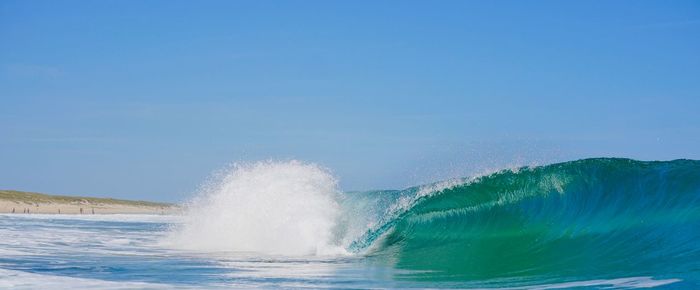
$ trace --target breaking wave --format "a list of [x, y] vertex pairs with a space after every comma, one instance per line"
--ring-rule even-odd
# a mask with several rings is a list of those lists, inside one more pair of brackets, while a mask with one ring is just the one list
[[361, 192], [341, 192], [335, 179], [329, 171], [317, 165], [297, 161], [265, 162], [234, 166], [210, 183], [190, 205], [183, 223], [169, 236], [175, 245], [189, 249], [219, 251], [248, 251], [288, 255], [324, 255], [353, 254], [392, 263], [394, 267], [422, 271], [448, 279], [547, 276], [597, 277], [606, 276], [681, 276], [700, 270], [700, 185], [700, 162], [689, 160], [647, 162], [615, 158], [599, 158], [580, 160], [543, 166], [505, 170], [484, 176], [451, 180], [407, 189]]

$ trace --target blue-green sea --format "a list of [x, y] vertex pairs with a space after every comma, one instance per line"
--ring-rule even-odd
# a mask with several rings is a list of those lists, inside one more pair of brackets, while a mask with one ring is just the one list
[[235, 166], [203, 186], [199, 193], [185, 204], [181, 215], [70, 215], [0, 214], [0, 289], [114, 289], [345, 288], [352, 289], [419, 288], [601, 289], [624, 288], [700, 289], [700, 161], [686, 160], [652, 162], [613, 158], [597, 158], [548, 165], [506, 169], [487, 174], [443, 181], [399, 190], [342, 192], [329, 171], [312, 164], [293, 161]]

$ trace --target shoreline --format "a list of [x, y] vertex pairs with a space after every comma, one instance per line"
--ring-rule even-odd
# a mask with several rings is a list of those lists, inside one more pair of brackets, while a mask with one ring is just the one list
[[29, 203], [5, 200], [0, 200], [0, 213], [13, 214], [79, 214], [160, 214], [158, 215], [172, 214], [178, 212], [178, 209], [173, 206], [153, 207], [149, 206], [133, 206], [114, 204], [80, 204], [58, 203]]
[[174, 214], [180, 212], [180, 207], [173, 204], [140, 201], [120, 200], [105, 198], [97, 198], [70, 196], [58, 196], [27, 192], [0, 190], [0, 213], [13, 214], [95, 214], [155, 214], [159, 215]]

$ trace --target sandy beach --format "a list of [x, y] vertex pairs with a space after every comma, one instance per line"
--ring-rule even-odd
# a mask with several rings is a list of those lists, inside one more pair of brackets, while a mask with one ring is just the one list
[[138, 214], [172, 214], [178, 211], [179, 207], [171, 204], [139, 201], [119, 200], [103, 198], [74, 197], [68, 196], [56, 196], [34, 193], [0, 190], [0, 213], [31, 214]]

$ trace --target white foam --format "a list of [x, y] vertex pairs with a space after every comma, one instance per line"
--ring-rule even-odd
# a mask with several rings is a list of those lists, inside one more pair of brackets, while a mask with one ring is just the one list
[[339, 245], [334, 245], [334, 229], [340, 214], [340, 207], [337, 201], [341, 194], [338, 188], [336, 179], [326, 169], [314, 164], [297, 161], [276, 162], [272, 161], [265, 161], [248, 164], [237, 164], [208, 183], [196, 198], [187, 205], [183, 223], [175, 228], [164, 244], [181, 249], [204, 251], [236, 251], [286, 255], [329, 255], [343, 253], [344, 249]]
[[[158, 239], [165, 233], [161, 232], [152, 232], [148, 234], [138, 231], [119, 230], [124, 227], [110, 224], [114, 222], [136, 222], [140, 224], [179, 219], [175, 217], [138, 215], [112, 215], [108, 216], [96, 215], [37, 215], [33, 214], [25, 215], [9, 215], [0, 216], [0, 247], [0, 254], [5, 256], [40, 255], [52, 255], [56, 253], [68, 254], [74, 253], [109, 254], [122, 254], [145, 255], [149, 252], [142, 252], [143, 248], [156, 248]], [[99, 221], [103, 227], [94, 228], [94, 225], [78, 223], [73, 224], [73, 221]]]
[[168, 289], [177, 288], [172, 285], [158, 284], [154, 283], [132, 282], [117, 282], [94, 279], [77, 278], [62, 276], [45, 275], [4, 269], [0, 268], [0, 289]]
[[667, 285], [682, 281], [679, 279], [664, 279], [656, 280], [651, 277], [628, 277], [626, 278], [604, 279], [569, 282], [552, 284], [512, 288], [508, 289], [564, 289], [584, 287], [601, 287], [605, 286], [605, 288], [624, 288], [628, 289], [641, 288], [652, 288]]

